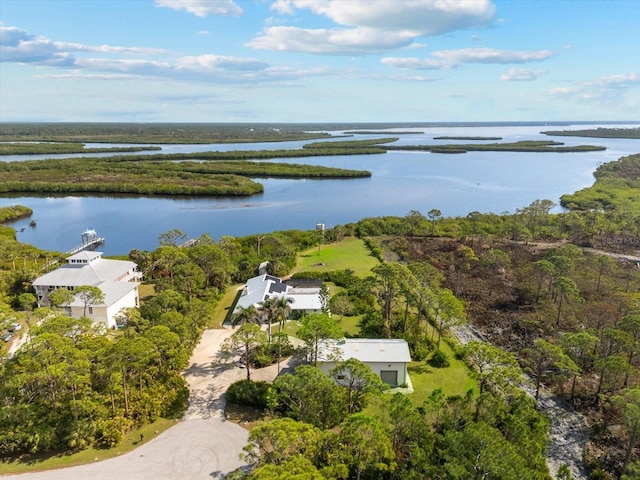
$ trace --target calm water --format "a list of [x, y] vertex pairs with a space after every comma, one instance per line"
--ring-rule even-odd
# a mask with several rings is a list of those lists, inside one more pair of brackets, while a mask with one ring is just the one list
[[[0, 198], [0, 206], [22, 204], [32, 208], [37, 227], [28, 227], [29, 218], [14, 223], [19, 240], [49, 250], [67, 251], [81, 242], [81, 233], [88, 228], [95, 228], [100, 236], [106, 237], [106, 244], [100, 250], [108, 254], [126, 254], [132, 249], [154, 250], [161, 233], [177, 228], [194, 238], [206, 232], [215, 238], [225, 235], [238, 236], [289, 229], [313, 229], [319, 221], [331, 226], [353, 222], [369, 216], [405, 215], [414, 209], [425, 213], [436, 207], [446, 216], [464, 215], [473, 210], [499, 213], [526, 206], [536, 199], [551, 199], [557, 203], [561, 195], [593, 184], [592, 173], [598, 165], [631, 153], [640, 153], [640, 141], [635, 140], [558, 137], [567, 145], [594, 144], [608, 146], [606, 151], [583, 153], [536, 153], [474, 152], [458, 155], [434, 154], [422, 152], [391, 152], [383, 155], [347, 156], [283, 160], [292, 163], [304, 163], [370, 170], [372, 178], [348, 180], [312, 180], [258, 179], [265, 187], [264, 194], [242, 198], [141, 198], [88, 197], [38, 198], [30, 197]], [[433, 136], [501, 136], [505, 142], [527, 139], [554, 139], [538, 133], [550, 127], [538, 126], [482, 126], [478, 127], [435, 127], [410, 129], [416, 133], [401, 136], [397, 144], [433, 144]], [[300, 148], [305, 142], [228, 145], [174, 145], [163, 148], [163, 152]], [[365, 134], [354, 138], [376, 138]], [[388, 136], [390, 131], [383, 131], [380, 136]]]

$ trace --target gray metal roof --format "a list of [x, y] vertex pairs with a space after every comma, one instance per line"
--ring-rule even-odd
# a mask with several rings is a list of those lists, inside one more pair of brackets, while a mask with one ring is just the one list
[[[101, 290], [104, 296], [104, 302], [96, 305], [102, 305], [109, 307], [118, 301], [131, 291], [137, 288], [140, 284], [137, 282], [127, 282], [107, 281], [105, 282], [101, 282], [95, 286]], [[84, 304], [77, 297], [73, 297], [75, 301], [71, 302], [71, 306], [83, 306]]]
[[319, 355], [319, 361], [336, 361], [336, 356], [343, 361], [350, 358], [354, 358], [366, 363], [405, 362], [410, 362], [411, 358], [407, 342], [401, 339], [368, 339], [359, 338], [355, 339], [346, 339], [323, 342], [320, 344]]
[[100, 258], [85, 264], [67, 264], [36, 279], [33, 283], [34, 286], [47, 286], [70, 287], [85, 285], [96, 285], [101, 282], [106, 281], [115, 281], [124, 275], [136, 268], [136, 263], [128, 261], [104, 259]]

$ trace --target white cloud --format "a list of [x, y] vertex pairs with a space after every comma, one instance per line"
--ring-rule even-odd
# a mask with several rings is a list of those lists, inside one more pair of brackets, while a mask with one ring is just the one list
[[628, 73], [626, 74], [621, 74], [606, 76], [564, 87], [560, 87], [550, 90], [551, 94], [559, 97], [563, 97], [573, 101], [577, 100], [584, 101], [591, 101], [606, 104], [617, 104], [629, 89], [640, 87], [640, 74], [636, 73]]
[[73, 64], [74, 58], [67, 52], [62, 52], [55, 43], [44, 37], [33, 35], [24, 30], [14, 27], [5, 27], [0, 25], [0, 62], [29, 63], [34, 63], [44, 65], [52, 65], [67, 66]]
[[233, 79], [240, 81], [254, 79], [256, 72], [261, 72], [268, 68], [267, 64], [251, 59], [212, 55], [207, 55], [179, 57], [174, 59], [154, 61], [146, 60], [93, 58], [89, 59], [80, 59], [76, 60], [76, 66], [83, 70], [107, 72], [140, 76], [163, 77], [191, 80], [213, 80], [228, 81]]
[[451, 68], [455, 66], [449, 62], [439, 59], [430, 59], [432, 58], [423, 59], [412, 57], [407, 58], [405, 57], [386, 57], [381, 59], [381, 63], [392, 67], [413, 70], [441, 70]]
[[272, 6], [273, 10], [286, 14], [292, 14], [298, 9], [307, 9], [315, 14], [324, 16], [341, 25], [370, 28], [383, 31], [412, 32], [416, 36], [427, 36], [438, 35], [461, 29], [488, 25], [494, 16], [495, 8], [489, 0], [351, 0], [278, 0]]
[[503, 50], [487, 48], [468, 48], [466, 49], [451, 50], [433, 51], [432, 55], [455, 64], [466, 63], [492, 63], [499, 64], [522, 63], [545, 60], [551, 57], [554, 53], [548, 50], [526, 51], [519, 51]]
[[283, 51], [292, 51], [319, 54], [350, 55], [378, 53], [410, 45], [414, 39], [410, 36], [402, 34], [381, 32], [367, 28], [348, 29], [343, 30], [335, 29], [304, 29], [295, 27], [278, 26], [265, 29], [264, 35], [257, 37], [246, 45], [257, 49]]
[[603, 77], [590, 82], [590, 84], [609, 87], [610, 88], [624, 88], [635, 85], [640, 85], [640, 74], [634, 73], [627, 74], [621, 74]]
[[104, 53], [109, 54], [115, 53], [120, 54], [126, 54], [143, 55], [147, 56], [151, 55], [166, 54], [168, 51], [161, 49], [147, 48], [141, 47], [125, 47], [105, 45], [97, 46], [84, 45], [78, 43], [54, 42], [54, 44], [58, 50], [82, 52]]
[[259, 49], [303, 52], [321, 54], [366, 54], [392, 50], [410, 45], [416, 39], [422, 36], [433, 36], [471, 27], [481, 27], [489, 25], [495, 13], [495, 7], [488, 0], [300, 0], [275, 0], [271, 9], [282, 15], [294, 15], [297, 10], [308, 10], [315, 14], [329, 19], [343, 28], [327, 29], [308, 29], [283, 26], [269, 28], [247, 45]]
[[227, 15], [238, 16], [242, 14], [243, 10], [232, 0], [155, 0], [156, 7], [164, 7], [173, 9], [178, 11], [182, 10], [200, 17], [205, 17], [212, 14], [221, 15]]
[[502, 81], [532, 81], [537, 79], [538, 77], [546, 74], [546, 70], [536, 70], [516, 68], [511, 68], [501, 76], [500, 79]]
[[[207, 54], [195, 56], [180, 56], [164, 50], [139, 47], [125, 47], [104, 45], [96, 46], [65, 42], [57, 42], [30, 34], [24, 30], [13, 27], [4, 27], [0, 25], [0, 60], [4, 62], [27, 63], [43, 66], [65, 67], [64, 73], [56, 75], [47, 72], [48, 78], [123, 79], [135, 79], [140, 77], [164, 79], [170, 78], [182, 81], [198, 82], [245, 83], [270, 83], [286, 81], [292, 81], [311, 76], [326, 75], [329, 70], [321, 68], [311, 69], [275, 68], [266, 63], [252, 58]], [[82, 52], [83, 55], [74, 56], [71, 52]], [[86, 56], [92, 52], [94, 56]]]
[[55, 42], [41, 36], [35, 36], [24, 30], [14, 27], [8, 27], [0, 26], [0, 62], [31, 63], [41, 65], [66, 66], [74, 66], [76, 59], [71, 52], [86, 52], [108, 54], [128, 54], [148, 56], [168, 53], [164, 50], [139, 47], [125, 47], [105, 45], [95, 46], [66, 42]]
[[502, 64], [524, 63], [536, 61], [542, 61], [551, 57], [554, 53], [548, 50], [528, 51], [518, 51], [502, 50], [486, 48], [470, 48], [466, 49], [433, 51], [430, 58], [385, 57], [381, 61], [383, 64], [398, 68], [418, 70], [437, 69], [448, 69], [456, 67], [462, 64], [475, 63]]

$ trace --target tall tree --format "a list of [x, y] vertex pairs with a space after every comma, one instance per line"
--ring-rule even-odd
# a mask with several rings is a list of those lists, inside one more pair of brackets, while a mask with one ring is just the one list
[[278, 376], [274, 381], [268, 395], [268, 402], [269, 408], [293, 419], [308, 423], [322, 429], [332, 428], [343, 420], [347, 412], [346, 400], [339, 386], [325, 374], [315, 367], [308, 365], [299, 365], [294, 372]]
[[389, 436], [382, 424], [374, 417], [362, 413], [358, 413], [348, 417], [341, 427], [339, 435], [339, 440], [345, 463], [349, 465], [355, 479], [359, 480], [365, 472], [369, 472], [373, 478], [380, 478], [387, 472], [393, 471], [396, 466], [395, 461], [395, 454]]
[[374, 373], [368, 365], [354, 358], [350, 358], [345, 361], [337, 363], [336, 367], [330, 371], [330, 375], [337, 384], [345, 388], [347, 392], [347, 402], [349, 414], [362, 410], [366, 405], [366, 395], [370, 393], [377, 393], [389, 388], [381, 379], [378, 375]]
[[252, 323], [243, 323], [232, 335], [223, 342], [220, 349], [223, 354], [227, 356], [239, 355], [245, 366], [247, 374], [247, 380], [251, 379], [251, 364], [253, 360], [254, 353], [256, 348], [267, 343], [267, 339], [266, 335], [259, 326]]
[[[581, 371], [586, 371], [592, 363], [599, 340], [598, 337], [588, 332], [579, 332], [575, 333], [565, 333], [561, 335], [561, 344], [564, 351], [571, 358]], [[574, 400], [578, 373], [573, 375], [570, 399]]]
[[545, 280], [548, 282], [549, 290], [551, 289], [551, 285], [553, 281], [555, 274], [555, 267], [553, 263], [547, 260], [543, 259], [537, 261], [533, 263], [533, 270], [537, 283], [537, 288], [536, 292], [535, 301], [537, 303], [540, 297], [541, 289]]
[[468, 362], [474, 367], [473, 372], [479, 383], [480, 392], [476, 403], [475, 420], [478, 420], [480, 413], [480, 405], [484, 399], [486, 391], [490, 390], [497, 395], [512, 391], [521, 384], [522, 373], [521, 368], [513, 355], [503, 350], [488, 343], [479, 341], [472, 341], [465, 345], [463, 349], [463, 353]]
[[428, 217], [431, 221], [431, 236], [433, 237], [435, 234], [435, 227], [436, 221], [442, 217], [442, 212], [438, 209], [431, 209], [427, 214]]
[[324, 436], [322, 430], [310, 424], [288, 418], [277, 418], [268, 422], [264, 422], [251, 430], [249, 437], [249, 442], [244, 448], [244, 459], [258, 467], [265, 465], [280, 465], [301, 456], [313, 461], [319, 455], [319, 451], [323, 445]]
[[568, 277], [560, 276], [553, 283], [553, 289], [554, 289], [558, 306], [557, 309], [556, 326], [560, 325], [563, 304], [573, 300], [576, 301], [580, 300], [580, 293], [578, 288], [574, 281]]
[[386, 338], [391, 338], [392, 322], [392, 313], [398, 297], [407, 279], [414, 276], [406, 266], [393, 262], [387, 262], [375, 266], [372, 270], [375, 276], [376, 282], [376, 290], [383, 310], [385, 334]]
[[83, 314], [86, 318], [88, 307], [94, 305], [104, 302], [104, 295], [102, 291], [97, 287], [89, 285], [84, 285], [76, 288], [73, 293], [83, 304], [84, 309]]
[[601, 278], [605, 273], [610, 272], [614, 265], [613, 259], [607, 255], [598, 255], [596, 259], [598, 267], [598, 275], [596, 288], [596, 292], [600, 291], [601, 282]]
[[73, 301], [74, 297], [73, 293], [69, 290], [65, 288], [59, 288], [50, 292], [47, 297], [51, 305], [55, 308], [61, 308], [68, 307]]
[[311, 364], [317, 364], [319, 347], [320, 343], [325, 340], [332, 339], [337, 339], [343, 337], [344, 333], [342, 329], [337, 322], [327, 315], [323, 314], [315, 313], [304, 316], [302, 319], [300, 328], [296, 331], [296, 336], [303, 340], [306, 344], [309, 351]]
[[158, 239], [161, 246], [169, 246], [176, 247], [182, 241], [187, 237], [186, 233], [179, 229], [174, 229], [160, 234]]
[[617, 406], [619, 410], [621, 419], [624, 426], [627, 431], [629, 437], [625, 451], [625, 455], [622, 468], [622, 474], [626, 473], [631, 457], [632, 450], [636, 445], [640, 436], [640, 388], [626, 389], [612, 398], [612, 404]]
[[272, 323], [278, 323], [280, 333], [284, 329], [284, 325], [291, 311], [291, 305], [294, 301], [293, 298], [284, 296], [277, 296], [268, 298], [262, 302], [259, 303], [259, 309], [264, 315], [268, 330], [268, 339], [271, 340], [271, 327]]
[[261, 313], [257, 310], [255, 306], [251, 305], [247, 307], [239, 307], [238, 311], [234, 313], [231, 319], [231, 322], [233, 326], [241, 325], [246, 323], [250, 323], [258, 325], [261, 325], [262, 321], [261, 319], [262, 317]]
[[533, 376], [535, 383], [535, 400], [538, 401], [540, 388], [543, 381], [552, 378], [561, 378], [572, 375], [577, 375], [580, 369], [569, 356], [564, 353], [561, 347], [554, 345], [542, 339], [536, 339], [534, 346], [524, 351], [524, 362], [526, 366], [526, 371]]

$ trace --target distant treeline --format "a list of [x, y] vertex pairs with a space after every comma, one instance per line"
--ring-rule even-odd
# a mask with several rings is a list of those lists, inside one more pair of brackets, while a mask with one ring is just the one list
[[574, 130], [552, 131], [543, 131], [542, 134], [554, 136], [571, 136], [580, 137], [603, 138], [617, 138], [636, 139], [640, 139], [640, 128], [595, 128], [597, 129]]
[[196, 124], [152, 123], [147, 124], [129, 123], [0, 123], [0, 142], [18, 141], [108, 143], [154, 144], [207, 143], [236, 143], [275, 142], [327, 138], [332, 137], [328, 132], [305, 132], [301, 126], [286, 124], [279, 125], [273, 124]]
[[531, 152], [584, 152], [605, 150], [607, 147], [589, 145], [571, 146], [563, 147], [563, 142], [547, 141], [519, 141], [508, 143], [472, 144], [421, 145], [389, 146], [383, 147], [387, 150], [422, 151], [429, 151], [433, 153], [465, 153], [469, 151], [486, 151]]
[[125, 152], [137, 152], [144, 151], [161, 150], [161, 147], [154, 146], [132, 147], [87, 148], [83, 143], [35, 142], [26, 142], [24, 143], [0, 143], [0, 155], [52, 154], [94, 153]]
[[502, 140], [502, 137], [474, 136], [439, 136], [434, 138], [434, 140], [460, 140], [464, 141], [468, 140], [472, 140], [485, 141], [483, 140], [491, 141], [495, 141]]
[[424, 134], [424, 132], [410, 131], [397, 131], [383, 132], [377, 131], [355, 130], [353, 131], [348, 131], [342, 132], [346, 135], [357, 135], [355, 134], [363, 135], [379, 135], [384, 133], [396, 135], [419, 134]]

